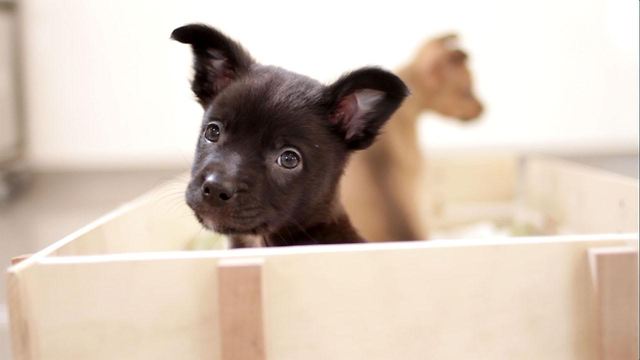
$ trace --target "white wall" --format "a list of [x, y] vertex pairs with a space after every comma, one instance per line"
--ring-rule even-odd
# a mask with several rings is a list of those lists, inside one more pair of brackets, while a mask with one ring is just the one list
[[463, 37], [463, 43], [472, 55], [472, 67], [476, 74], [478, 92], [488, 107], [482, 121], [472, 126], [461, 126], [451, 121], [427, 121], [422, 129], [428, 145], [434, 148], [507, 148], [570, 151], [638, 151], [638, 2], [625, 0], [555, 1], [448, 0], [425, 2], [409, 1], [364, 2], [328, 1], [310, 3], [299, 1], [278, 1], [250, 3], [230, 1], [25, 0], [24, 5], [26, 80], [31, 162], [40, 167], [107, 167], [188, 165], [199, 122], [200, 110], [189, 92], [190, 54], [188, 47], [168, 40], [172, 28], [195, 21], [213, 24], [242, 42], [260, 62], [279, 65], [329, 82], [346, 70], [373, 63], [393, 68], [408, 58], [420, 40], [447, 30], [457, 30]]

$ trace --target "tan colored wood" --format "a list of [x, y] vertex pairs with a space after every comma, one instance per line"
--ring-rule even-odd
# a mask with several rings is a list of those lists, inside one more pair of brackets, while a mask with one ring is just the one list
[[13, 358], [19, 360], [32, 358], [31, 354], [32, 342], [29, 337], [28, 328], [28, 315], [23, 306], [23, 299], [24, 295], [20, 290], [21, 283], [17, 281], [17, 274], [10, 272], [7, 275], [7, 289], [9, 316], [10, 333]]
[[[547, 217], [551, 230], [572, 233], [638, 232], [638, 203], [638, 181], [552, 159], [537, 158], [528, 161], [522, 186], [522, 205]], [[50, 255], [58, 256], [180, 250], [195, 248], [189, 244], [205, 233], [181, 198], [188, 178], [183, 176], [148, 193], [47, 248], [29, 261]], [[425, 186], [425, 193], [416, 195], [415, 200], [421, 208], [421, 218], [430, 219], [429, 228], [437, 230], [480, 221], [507, 220], [513, 216], [517, 196], [519, 161], [514, 154], [489, 154], [467, 154], [433, 155], [430, 161], [430, 176]], [[223, 241], [214, 241], [217, 248], [222, 248], [227, 244]], [[439, 190], [428, 194], [430, 188]]]
[[418, 186], [418, 191], [410, 200], [416, 209], [417, 218], [413, 220], [421, 235], [426, 238], [431, 232], [458, 225], [481, 221], [494, 220], [495, 216], [486, 215], [496, 215], [500, 218], [508, 218], [513, 212], [500, 211], [514, 202], [517, 193], [519, 164], [518, 155], [511, 153], [489, 153], [481, 154], [473, 153], [443, 154], [433, 153], [426, 160], [429, 171], [425, 174], [422, 186]]
[[201, 241], [202, 236], [207, 233], [197, 221], [183, 199], [183, 192], [186, 187], [188, 177], [182, 176], [170, 182], [150, 191], [136, 199], [116, 209], [58, 241], [30, 257], [20, 266], [27, 266], [46, 256], [62, 256], [127, 253], [162, 251], [187, 250], [198, 247], [192, 244], [197, 241], [209, 244], [216, 243], [210, 249], [220, 249], [226, 247], [226, 242], [223, 238], [215, 241]]
[[430, 182], [434, 189], [429, 189], [435, 197], [434, 201], [439, 201], [443, 203], [456, 203], [501, 202], [513, 200], [517, 193], [519, 165], [519, 158], [517, 154], [511, 153], [474, 153], [463, 152], [459, 153], [440, 154], [434, 153], [428, 159]]
[[91, 230], [87, 235], [77, 234], [73, 242], [69, 242], [55, 250], [55, 255], [62, 256], [68, 255], [116, 253], [177, 250], [186, 248], [190, 239], [197, 237], [203, 230], [184, 201], [184, 191], [189, 177], [182, 176], [153, 190], [119, 209], [105, 217], [108, 221], [99, 221], [99, 226], [86, 229]]
[[513, 204], [517, 196], [518, 184], [519, 161], [517, 155], [509, 153], [497, 153], [475, 154], [464, 153], [443, 155], [435, 153], [427, 160], [429, 169], [422, 191], [416, 195], [415, 201], [420, 204], [420, 216], [428, 227], [433, 232], [452, 227], [475, 222], [509, 219], [513, 214]]
[[637, 233], [639, 229], [638, 180], [560, 160], [541, 157], [527, 159], [522, 187], [522, 195], [523, 205], [546, 215], [550, 231], [575, 234], [602, 233]]
[[598, 306], [599, 336], [599, 351], [602, 360], [611, 360], [638, 359], [638, 306], [639, 302], [638, 291], [638, 247], [623, 247], [621, 248], [600, 248], [590, 249], [589, 253]]
[[[319, 246], [223, 251], [183, 251], [200, 228], [187, 207], [172, 208], [165, 186], [113, 212], [47, 248], [9, 268], [10, 318], [15, 359], [218, 359], [239, 344], [235, 336], [226, 336], [237, 326], [257, 330], [258, 316], [246, 316], [259, 310], [261, 306], [248, 298], [262, 298], [263, 356], [269, 360], [466, 358], [487, 359], [596, 359], [598, 352], [597, 292], [593, 292], [586, 253], [591, 248], [637, 245], [637, 182], [540, 158], [527, 167], [522, 203], [555, 221], [561, 231], [600, 234], [470, 240]], [[464, 181], [463, 159], [448, 172], [457, 174], [442, 199], [449, 199], [442, 216], [443, 222], [487, 215], [486, 204], [507, 202], [517, 188], [504, 179], [515, 176], [516, 163], [505, 160], [498, 165], [480, 165], [467, 173], [503, 181], [506, 188], [468, 190], [464, 186], [475, 186], [473, 177]], [[255, 268], [226, 276], [223, 261], [264, 258], [261, 273]], [[239, 334], [259, 340], [258, 332]], [[218, 292], [231, 287], [234, 292], [226, 295]], [[235, 276], [249, 280], [230, 283]], [[249, 289], [240, 286], [246, 282], [253, 284]], [[624, 234], [601, 234], [607, 230]]]
[[638, 239], [620, 235], [607, 238], [600, 236], [576, 236], [485, 241], [461, 240], [258, 249], [223, 251], [143, 253], [74, 257], [46, 257], [30, 263], [22, 262], [9, 270], [19, 291], [17, 307], [12, 301], [12, 312], [27, 332], [17, 343], [16, 354], [29, 354], [17, 359], [220, 359], [222, 354], [218, 284], [218, 262], [230, 259], [265, 258], [262, 272], [265, 355], [268, 360], [467, 358], [470, 353], [479, 359], [540, 359], [545, 358], [594, 359], [597, 352], [597, 328], [586, 252], [588, 248], [604, 246], [623, 246]]
[[15, 265], [31, 256], [33, 254], [25, 254], [17, 256], [11, 258], [11, 265]]
[[14, 358], [18, 360], [67, 359], [220, 359], [219, 327], [218, 321], [217, 259], [193, 257], [182, 259], [143, 256], [134, 261], [126, 256], [119, 258], [101, 260], [82, 257], [46, 258], [25, 268], [21, 267], [26, 261], [10, 269], [11, 289], [10, 315]]
[[468, 358], [472, 353], [474, 359], [595, 359], [595, 325], [592, 311], [585, 243], [563, 242], [558, 241], [532, 246], [510, 244], [474, 247], [468, 243], [459, 247], [449, 245], [439, 248], [370, 252], [362, 251], [332, 255], [330, 259], [313, 254], [294, 256], [278, 262], [269, 259], [265, 268], [265, 287], [272, 296], [268, 296], [265, 307], [270, 356], [279, 359], [456, 359]]
[[263, 327], [262, 294], [262, 260], [248, 259], [237, 261], [230, 259], [219, 262], [218, 272], [219, 296], [219, 317], [222, 355], [221, 360], [265, 360], [265, 351]]

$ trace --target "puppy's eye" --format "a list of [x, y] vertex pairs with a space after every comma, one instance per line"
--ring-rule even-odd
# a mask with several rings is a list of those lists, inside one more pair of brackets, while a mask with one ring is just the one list
[[210, 142], [217, 142], [220, 136], [221, 132], [222, 124], [218, 122], [211, 122], [213, 123], [209, 123], [205, 129], [204, 134], [205, 139]]
[[281, 153], [277, 160], [277, 164], [282, 167], [288, 169], [293, 169], [297, 167], [301, 162], [301, 158], [300, 154], [296, 151], [292, 149], [287, 149]]

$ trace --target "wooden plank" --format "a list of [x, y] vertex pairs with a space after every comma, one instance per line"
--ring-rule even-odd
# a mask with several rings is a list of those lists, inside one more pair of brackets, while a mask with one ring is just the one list
[[11, 309], [12, 318], [22, 319], [21, 329], [28, 329], [22, 350], [31, 359], [160, 359], [193, 358], [220, 359], [223, 352], [219, 303], [218, 262], [231, 259], [264, 258], [262, 278], [264, 352], [267, 359], [289, 360], [466, 358], [471, 354], [478, 359], [596, 359], [598, 342], [597, 321], [586, 250], [595, 247], [624, 246], [638, 241], [636, 235], [546, 237], [481, 241], [466, 240], [255, 249], [227, 251], [146, 253], [76, 257], [46, 257], [23, 267], [27, 260], [9, 269], [18, 293], [19, 307]]
[[28, 321], [29, 317], [23, 305], [25, 295], [20, 292], [20, 284], [15, 273], [9, 272], [7, 275], [7, 289], [9, 316], [9, 322], [12, 352], [12, 358], [16, 360], [23, 360], [32, 359], [30, 345], [28, 329]]
[[434, 247], [377, 251], [361, 251], [327, 254], [312, 253], [267, 259], [264, 272], [265, 300], [265, 331], [268, 341], [268, 358], [283, 360], [308, 359], [465, 359], [565, 359], [588, 360], [597, 358], [597, 331], [587, 256], [587, 248], [616, 244], [608, 241], [562, 241], [555, 237], [555, 241], [529, 243], [507, 240], [502, 244], [474, 246], [471, 240], [457, 247], [455, 242], [430, 241]]
[[16, 256], [11, 258], [11, 265], [15, 265], [30, 257], [33, 254], [24, 254], [22, 255]]
[[634, 247], [619, 247], [615, 248], [597, 248], [588, 250], [598, 304], [599, 340], [599, 351], [602, 359], [611, 360], [638, 359], [638, 273], [638, 249]]
[[504, 212], [505, 207], [512, 204], [516, 198], [518, 187], [519, 158], [515, 153], [486, 153], [482, 154], [463, 152], [450, 154], [430, 154], [427, 160], [427, 171], [424, 183], [416, 197], [421, 219], [426, 219], [422, 232], [435, 232], [455, 226], [481, 221], [489, 221], [511, 216], [513, 211]]
[[553, 232], [578, 234], [597, 233], [637, 233], [639, 229], [639, 206], [638, 202], [639, 188], [638, 180], [562, 160], [540, 157], [527, 158], [522, 186], [523, 194], [523, 206], [546, 215], [549, 230]]
[[427, 159], [427, 185], [426, 189], [428, 198], [424, 199], [445, 203], [470, 203], [487, 202], [491, 203], [509, 201], [513, 200], [518, 189], [519, 156], [515, 153], [503, 152], [491, 152], [481, 153], [464, 151], [459, 153], [452, 152], [444, 153], [432, 152]]
[[187, 177], [181, 176], [127, 203], [59, 240], [16, 265], [20, 268], [24, 268], [48, 256], [74, 256], [184, 250], [197, 249], [197, 243], [214, 244], [209, 248], [214, 249], [226, 248], [225, 238], [211, 239], [212, 233], [208, 232], [199, 224], [182, 198], [182, 192], [186, 185]]
[[190, 240], [202, 234], [203, 228], [197, 221], [184, 201], [184, 192], [188, 179], [183, 175], [152, 190], [102, 218], [109, 221], [98, 219], [91, 230], [78, 236], [73, 240], [55, 250], [53, 254], [58, 256], [100, 254], [152, 251], [166, 251], [186, 249]]
[[93, 260], [80, 257], [55, 258], [53, 263], [35, 263], [26, 268], [17, 266], [10, 269], [10, 318], [15, 359], [23, 360], [65, 359], [220, 359], [218, 312], [217, 259], [208, 257], [177, 259], [156, 259], [148, 255], [145, 260]]
[[218, 267], [219, 301], [219, 312], [222, 360], [266, 360], [263, 329], [262, 292], [262, 259], [229, 259], [220, 262]]
[[[564, 227], [561, 231], [575, 233], [638, 232], [638, 203], [638, 181], [564, 162], [546, 159], [535, 159], [528, 162], [524, 190], [525, 194], [523, 204], [548, 217], [552, 225]], [[22, 266], [50, 255], [60, 256], [184, 250], [195, 248], [191, 244], [204, 234], [208, 234], [197, 222], [183, 200], [181, 194], [186, 186], [187, 176], [182, 176], [153, 190], [137, 199], [110, 213], [32, 256]], [[430, 174], [424, 190], [431, 193], [417, 194], [421, 217], [431, 219], [427, 226], [433, 230], [476, 221], [493, 220], [506, 217], [512, 212], [509, 207], [516, 194], [519, 163], [514, 154], [483, 154], [477, 155], [461, 154], [444, 156], [435, 154], [429, 160]], [[215, 248], [226, 247], [225, 239], [219, 239]]]

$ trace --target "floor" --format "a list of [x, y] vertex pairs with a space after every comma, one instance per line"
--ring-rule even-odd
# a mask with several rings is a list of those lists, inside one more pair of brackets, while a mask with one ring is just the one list
[[[184, 169], [170, 169], [165, 170], [113, 172], [78, 172], [40, 173], [32, 175], [24, 191], [10, 201], [0, 205], [0, 267], [6, 267], [12, 257], [22, 254], [31, 253], [38, 250], [123, 203], [185, 171]], [[631, 156], [584, 156], [570, 159], [592, 166], [638, 178], [638, 155]], [[6, 287], [4, 276], [0, 280], [0, 360], [9, 359], [7, 320], [5, 300]]]

